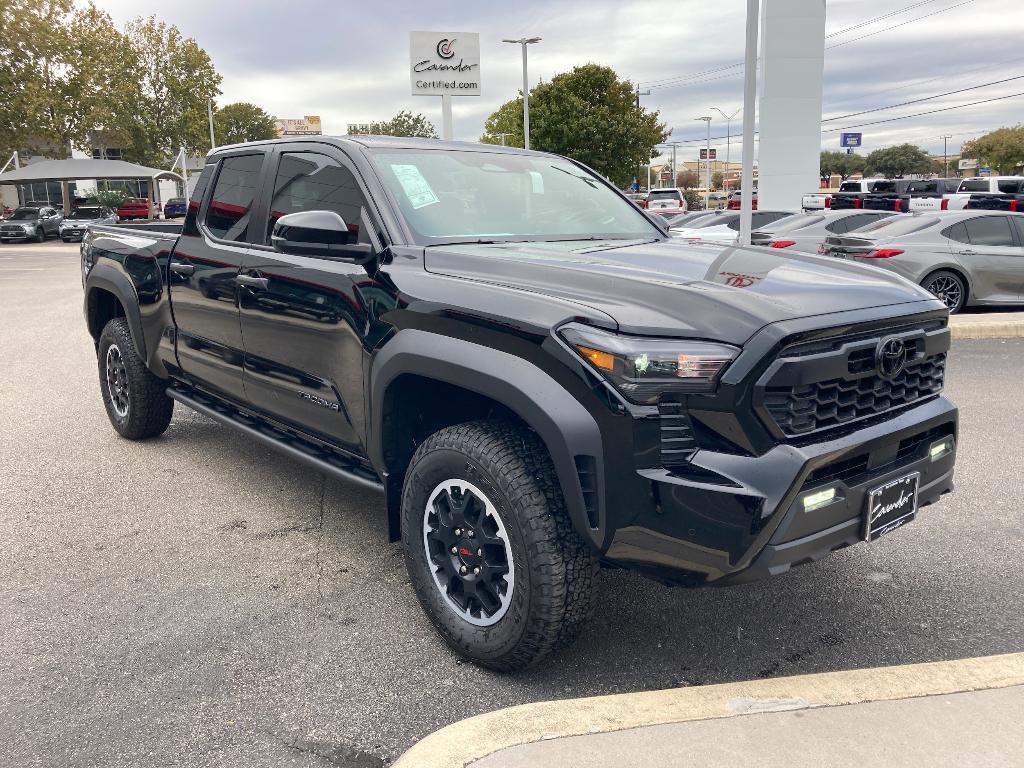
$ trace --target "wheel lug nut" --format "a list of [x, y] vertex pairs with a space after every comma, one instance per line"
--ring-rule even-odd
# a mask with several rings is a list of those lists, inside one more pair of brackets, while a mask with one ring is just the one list
[[480, 548], [478, 548], [476, 552], [477, 556], [482, 556], [482, 549]]
[[475, 537], [475, 533], [473, 530], [469, 530], [468, 533], [469, 538], [471, 538]]
[[454, 532], [456, 536], [460, 536], [462, 533], [462, 529], [460, 528], [456, 528]]
[[473, 570], [474, 575], [478, 575], [479, 574], [481, 570], [479, 567], [475, 567]]
[[460, 573], [464, 575], [466, 574], [468, 570], [466, 566], [464, 565], [460, 567]]
[[456, 554], [458, 553], [458, 549], [456, 546], [452, 546], [450, 551], [451, 551], [452, 554]]

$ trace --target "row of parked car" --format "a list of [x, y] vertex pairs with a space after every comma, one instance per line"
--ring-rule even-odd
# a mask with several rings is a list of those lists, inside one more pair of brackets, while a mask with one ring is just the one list
[[836, 193], [818, 192], [804, 195], [801, 202], [803, 210], [840, 209], [858, 209], [909, 212], [974, 209], [1016, 211], [1019, 205], [1024, 212], [1024, 176], [992, 176], [990, 177], [911, 179], [865, 179], [844, 181]]
[[[51, 237], [58, 237], [65, 242], [81, 241], [91, 225], [116, 223], [120, 221], [154, 218], [146, 198], [127, 198], [116, 210], [102, 205], [78, 205], [66, 217], [59, 208], [46, 203], [32, 203], [13, 209], [8, 209], [0, 219], [0, 242], [23, 241], [31, 240], [42, 242]], [[168, 219], [184, 217], [186, 209], [186, 201], [182, 198], [172, 198], [164, 205], [164, 217]]]
[[[855, 261], [891, 271], [926, 288], [943, 301], [953, 314], [970, 305], [1024, 304], [1024, 213], [1017, 213], [1015, 207], [992, 211], [969, 206], [956, 211], [947, 207], [936, 210], [910, 213], [860, 208], [830, 209], [798, 213], [777, 210], [753, 212], [752, 243], [799, 255], [816, 254]], [[739, 212], [684, 213], [667, 219], [672, 236], [695, 243], [733, 243], [739, 231]]]

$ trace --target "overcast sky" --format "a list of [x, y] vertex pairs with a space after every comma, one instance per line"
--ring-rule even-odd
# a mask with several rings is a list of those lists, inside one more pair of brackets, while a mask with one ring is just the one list
[[[743, 61], [745, 0], [519, 0], [509, 3], [390, 0], [380, 3], [310, 0], [255, 0], [214, 3], [207, 0], [95, 0], [121, 24], [138, 15], [154, 15], [175, 25], [206, 49], [223, 78], [221, 103], [250, 100], [280, 118], [321, 114], [325, 133], [344, 134], [347, 123], [385, 120], [404, 108], [423, 113], [440, 126], [440, 98], [410, 95], [408, 32], [414, 30], [480, 32], [482, 96], [454, 98], [455, 138], [476, 141], [490, 112], [516, 94], [522, 80], [519, 47], [500, 43], [505, 37], [540, 36], [544, 41], [530, 48], [530, 77], [532, 84], [589, 61], [606, 65], [652, 92], [641, 103], [659, 111], [678, 141], [704, 137], [704, 127], [693, 118], [712, 113], [712, 136], [725, 135], [725, 123], [710, 106], [731, 114], [742, 105], [743, 66], [724, 69]], [[828, 0], [824, 101], [825, 120], [961, 89], [972, 90], [907, 106], [826, 122], [822, 128], [840, 128], [1024, 92], [1024, 4], [1019, 0]], [[940, 154], [943, 134], [951, 134], [950, 153], [956, 153], [961, 142], [993, 128], [1024, 121], [1024, 95], [965, 108], [862, 127], [865, 151], [909, 140]], [[823, 133], [823, 148], [838, 148], [838, 133]], [[696, 154], [697, 143], [685, 145], [681, 160]], [[980, 88], [974, 87], [1015, 76], [1011, 81]], [[734, 160], [741, 144], [733, 141]], [[731, 130], [742, 130], [738, 118]]]

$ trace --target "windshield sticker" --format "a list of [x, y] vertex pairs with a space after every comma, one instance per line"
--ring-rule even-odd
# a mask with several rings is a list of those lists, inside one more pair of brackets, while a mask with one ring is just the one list
[[400, 164], [391, 164], [391, 169], [400, 183], [410, 203], [415, 210], [439, 202], [438, 198], [416, 165]]

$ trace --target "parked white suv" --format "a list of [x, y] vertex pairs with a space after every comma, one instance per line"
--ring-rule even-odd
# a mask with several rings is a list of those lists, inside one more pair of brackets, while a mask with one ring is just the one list
[[647, 210], [661, 214], [676, 214], [686, 212], [687, 206], [683, 192], [677, 188], [660, 188], [650, 190], [645, 201], [644, 206]]

